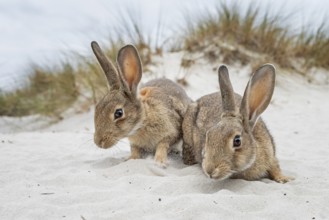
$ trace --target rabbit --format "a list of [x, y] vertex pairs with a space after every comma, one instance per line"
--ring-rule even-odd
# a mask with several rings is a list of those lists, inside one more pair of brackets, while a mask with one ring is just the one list
[[201, 164], [203, 172], [210, 178], [221, 180], [229, 178], [239, 178], [247, 180], [257, 180], [261, 178], [267, 177], [279, 183], [285, 183], [293, 179], [293, 178], [282, 175], [278, 160], [275, 155], [275, 146], [273, 138], [260, 116], [269, 104], [274, 90], [275, 82], [275, 67], [270, 64], [265, 64], [256, 70], [250, 79], [246, 87], [243, 97], [235, 93], [231, 84], [227, 67], [223, 65], [219, 67], [218, 72], [220, 91], [212, 94], [206, 95], [189, 105], [182, 124], [183, 130], [183, 160], [185, 164], [190, 165], [197, 163]]
[[94, 141], [98, 147], [107, 149], [113, 146], [121, 139], [127, 137], [130, 143], [131, 153], [129, 159], [136, 159], [141, 158], [141, 152], [155, 152], [155, 160], [161, 167], [166, 167], [167, 163], [167, 155], [174, 145], [182, 141], [182, 128], [181, 128], [183, 117], [191, 100], [187, 95], [183, 88], [174, 82], [168, 79], [155, 79], [148, 82], [141, 86], [139, 91], [137, 88], [142, 76], [142, 66], [138, 51], [133, 45], [126, 45], [119, 50], [117, 57], [117, 69], [107, 58], [102, 51], [97, 42], [93, 41], [91, 45], [93, 51], [104, 72], [110, 87], [109, 91], [97, 104], [95, 108], [94, 122], [95, 126]]

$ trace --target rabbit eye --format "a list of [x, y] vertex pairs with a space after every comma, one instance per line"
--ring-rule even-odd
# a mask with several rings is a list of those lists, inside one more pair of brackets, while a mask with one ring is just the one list
[[240, 135], [236, 135], [234, 138], [233, 143], [234, 147], [240, 147], [241, 145], [241, 139]]
[[117, 119], [122, 117], [123, 115], [123, 110], [121, 109], [116, 109], [115, 113], [114, 114], [114, 119]]

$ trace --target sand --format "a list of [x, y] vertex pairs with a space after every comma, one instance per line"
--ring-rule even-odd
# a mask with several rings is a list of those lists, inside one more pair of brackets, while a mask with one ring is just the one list
[[[274, 136], [277, 146], [277, 154], [284, 174], [296, 177], [294, 181], [282, 185], [267, 179], [256, 181], [234, 180], [217, 181], [206, 178], [199, 165], [187, 166], [183, 164], [179, 155], [169, 155], [169, 167], [164, 169], [157, 166], [151, 155], [144, 159], [125, 161], [130, 154], [128, 141], [124, 139], [113, 148], [108, 150], [98, 149], [93, 142], [93, 110], [82, 114], [67, 114], [64, 120], [49, 126], [42, 120], [36, 121], [34, 116], [19, 118], [0, 117], [0, 219], [80, 219], [85, 220], [108, 219], [289, 219], [329, 219], [329, 134], [329, 85], [310, 84], [304, 78], [286, 73], [278, 75], [273, 101], [262, 116]], [[213, 68], [217, 65], [210, 65], [201, 61], [190, 69], [187, 92], [193, 99], [218, 90], [217, 75]], [[179, 67], [181, 53], [177, 54], [165, 54], [154, 69], [158, 72], [157, 77], [166, 76], [175, 80], [184, 73]], [[236, 91], [242, 93], [247, 82], [250, 67], [241, 67], [237, 64], [229, 67], [232, 83]], [[143, 80], [154, 77], [144, 74]]]

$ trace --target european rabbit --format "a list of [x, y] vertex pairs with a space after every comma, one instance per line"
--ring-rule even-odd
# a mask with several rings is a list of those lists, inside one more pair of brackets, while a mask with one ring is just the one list
[[223, 65], [218, 69], [218, 73], [220, 88], [220, 92], [213, 93], [202, 97], [195, 102], [190, 104], [183, 121], [183, 159], [185, 164], [201, 163], [204, 173], [211, 178], [217, 179], [236, 178], [242, 178], [248, 180], [256, 180], [265, 177], [269, 177], [277, 182], [284, 183], [292, 179], [281, 174], [278, 160], [275, 155], [275, 145], [272, 137], [263, 121], [260, 117], [261, 113], [266, 109], [271, 100], [275, 84], [275, 69], [273, 65], [267, 64], [257, 69], [250, 79], [245, 90], [243, 97], [234, 93], [230, 80], [227, 67]]
[[91, 46], [107, 78], [110, 88], [109, 92], [96, 104], [94, 120], [95, 126], [94, 142], [101, 148], [109, 148], [116, 144], [120, 139], [127, 137], [130, 141], [131, 151], [130, 159], [134, 159], [141, 158], [141, 152], [146, 151], [155, 152], [155, 160], [162, 166], [166, 166], [167, 160], [167, 154], [171, 147], [182, 139], [182, 131], [181, 127], [183, 118], [190, 100], [186, 93], [179, 85], [168, 79], [156, 79], [148, 82], [141, 86], [140, 90], [137, 88], [142, 76], [142, 64], [138, 52], [134, 46], [130, 45], [126, 45], [119, 50], [117, 57], [117, 69], [106, 57], [96, 42], [92, 42]]

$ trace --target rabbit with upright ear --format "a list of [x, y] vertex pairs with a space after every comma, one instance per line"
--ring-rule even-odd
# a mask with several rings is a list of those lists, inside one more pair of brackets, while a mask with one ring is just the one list
[[201, 163], [204, 173], [211, 178], [220, 180], [228, 178], [242, 178], [248, 180], [256, 180], [265, 177], [272, 179], [277, 182], [284, 183], [294, 178], [284, 176], [281, 172], [278, 160], [275, 155], [275, 145], [272, 137], [260, 116], [269, 104], [274, 90], [275, 82], [275, 70], [274, 66], [270, 64], [266, 64], [257, 69], [250, 79], [245, 90], [243, 97], [234, 93], [230, 80], [227, 67], [223, 65], [218, 69], [218, 73], [220, 88], [220, 92], [215, 93], [208, 95], [202, 97], [194, 103], [191, 103], [186, 113], [183, 123], [183, 159], [185, 164], [190, 164]]
[[135, 47], [131, 45], [126, 45], [119, 50], [117, 58], [118, 69], [109, 61], [96, 42], [91, 43], [93, 51], [101, 66], [107, 78], [110, 88], [109, 92], [96, 104], [94, 120], [95, 126], [94, 143], [101, 148], [109, 148], [116, 144], [120, 139], [127, 137], [130, 141], [131, 151], [130, 159], [136, 159], [140, 158], [143, 151], [155, 152], [155, 159], [161, 166], [165, 166], [167, 161], [167, 154], [171, 147], [177, 143], [182, 139], [182, 130], [181, 126], [183, 118], [190, 100], [184, 90], [178, 85], [172, 81], [167, 79], [156, 79], [148, 82], [141, 86], [140, 90], [137, 88], [142, 76], [142, 64], [138, 53]]

